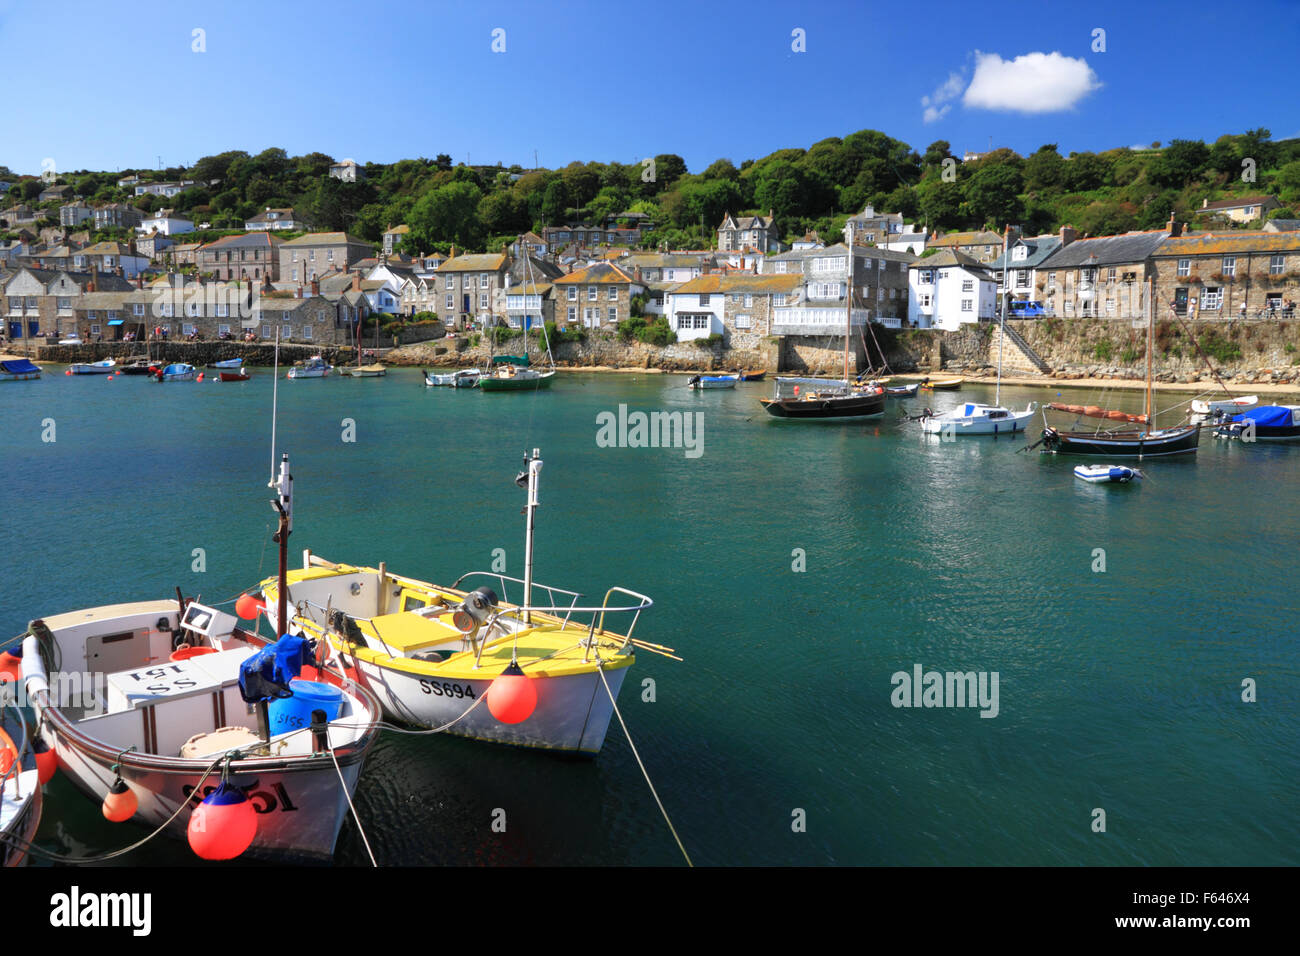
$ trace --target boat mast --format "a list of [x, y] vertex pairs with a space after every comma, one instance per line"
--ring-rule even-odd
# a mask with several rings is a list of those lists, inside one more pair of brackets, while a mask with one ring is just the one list
[[1004, 243], [1002, 261], [1003, 265], [1002, 274], [1002, 289], [1000, 318], [999, 357], [995, 398], [995, 406], [1000, 407], [1000, 389], [1004, 349], [1006, 312], [1009, 287], [1008, 249], [1009, 241], [1009, 224], [1004, 224]]
[[1147, 346], [1147, 365], [1145, 409], [1145, 413], [1147, 420], [1148, 432], [1154, 429], [1152, 405], [1152, 377], [1153, 327], [1152, 294], [1152, 280], [1149, 275], [1147, 283], [1147, 291], [1145, 307], [1144, 311], [1148, 327]]
[[277, 491], [277, 497], [270, 502], [279, 515], [278, 529], [273, 538], [279, 545], [277, 627], [277, 638], [287, 634], [287, 579], [288, 539], [292, 531], [292, 479], [289, 468], [289, 458], [286, 452], [281, 458], [279, 473], [269, 486]]
[[[538, 493], [539, 475], [543, 464], [539, 449], [534, 448], [531, 460], [525, 453], [524, 460], [525, 470], [516, 478], [516, 483], [527, 488], [528, 495], [525, 508], [526, 524], [524, 592], [523, 604], [526, 610], [531, 606], [531, 592], [533, 573], [533, 545], [535, 522], [535, 511], [538, 505]], [[531, 623], [531, 612], [524, 610], [524, 623]]]
[[846, 387], [850, 385], [849, 368], [849, 351], [851, 331], [851, 311], [853, 283], [854, 260], [852, 239], [853, 235], [851, 219], [846, 224], [848, 254], [847, 259], [846, 308], [846, 328], [844, 352], [844, 376]]

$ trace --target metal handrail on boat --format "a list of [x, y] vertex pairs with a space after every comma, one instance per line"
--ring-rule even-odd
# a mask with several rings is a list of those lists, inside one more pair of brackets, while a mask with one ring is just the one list
[[[499, 582], [501, 593], [498, 597], [502, 603], [509, 604], [506, 582], [513, 582], [524, 587], [528, 583], [521, 579], [498, 572], [471, 571], [460, 576], [447, 590], [459, 591], [463, 594], [468, 592], [460, 586], [467, 578], [485, 577]], [[555, 597], [557, 593], [572, 597], [569, 613], [565, 614], [563, 624], [567, 626], [572, 610], [576, 610], [576, 603], [583, 593], [552, 586], [533, 581], [530, 586], [545, 590], [552, 605], [559, 605]], [[541, 610], [536, 608], [529, 608], [526, 610]]]

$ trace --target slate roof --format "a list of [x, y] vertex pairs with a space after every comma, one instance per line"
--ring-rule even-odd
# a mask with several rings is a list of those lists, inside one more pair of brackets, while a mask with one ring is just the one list
[[971, 256], [954, 249], [949, 248], [941, 250], [933, 255], [922, 258], [914, 258], [909, 267], [915, 269], [930, 269], [948, 267], [958, 267], [984, 275], [988, 275], [988, 266]]
[[309, 233], [291, 240], [285, 241], [284, 245], [290, 247], [330, 245], [342, 245], [346, 243], [357, 243], [373, 248], [375, 244], [343, 232], [321, 232], [319, 233]]
[[461, 272], [490, 272], [499, 270], [505, 265], [507, 258], [505, 254], [465, 254], [446, 261], [436, 271], [440, 273]]
[[1237, 197], [1206, 203], [1200, 211], [1211, 211], [1222, 210], [1254, 205], [1262, 205], [1270, 203], [1277, 204], [1276, 197], [1265, 195], [1244, 197]]
[[764, 274], [760, 275], [724, 274], [712, 274], [699, 276], [682, 283], [671, 291], [675, 293], [692, 294], [702, 293], [737, 294], [790, 294], [802, 285], [803, 275], [796, 273], [791, 274]]
[[[1008, 250], [1008, 257], [1012, 256], [1017, 245], [1027, 246], [1027, 255], [1025, 259], [1017, 260], [1011, 257], [1009, 265], [1013, 269], [1033, 268], [1041, 263], [1061, 246], [1061, 240], [1059, 236], [1041, 236], [1021, 239], [1011, 245]], [[1002, 255], [1000, 253], [997, 258], [988, 264], [988, 268], [995, 270], [1003, 269]]]
[[613, 284], [632, 283], [637, 281], [622, 269], [607, 262], [600, 262], [555, 279], [554, 284]]
[[1076, 240], [1048, 256], [1040, 265], [1049, 269], [1134, 263], [1146, 260], [1170, 236], [1167, 231], [1132, 232], [1119, 235]]
[[1300, 231], [1300, 219], [1270, 219], [1265, 226], [1272, 226], [1274, 231], [1287, 232]]
[[266, 232], [250, 232], [241, 235], [224, 237], [205, 244], [203, 248], [204, 251], [237, 248], [266, 247], [273, 250], [284, 242]]
[[1207, 255], [1244, 255], [1251, 253], [1258, 255], [1300, 252], [1300, 232], [1266, 232], [1261, 230], [1247, 232], [1199, 233], [1184, 237], [1170, 238], [1158, 246], [1153, 255], [1163, 257], [1171, 256], [1188, 257]]

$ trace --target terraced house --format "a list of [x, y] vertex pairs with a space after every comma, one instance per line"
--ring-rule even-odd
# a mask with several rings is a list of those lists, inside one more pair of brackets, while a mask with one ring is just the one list
[[201, 245], [196, 259], [200, 274], [207, 274], [218, 281], [247, 280], [259, 282], [268, 276], [273, 282], [280, 277], [280, 248], [284, 243], [279, 239], [262, 232], [226, 237]]
[[436, 313], [448, 328], [464, 329], [469, 322], [489, 323], [493, 316], [493, 304], [499, 291], [504, 291], [509, 267], [509, 258], [502, 254], [474, 254], [454, 256], [442, 264], [436, 272], [438, 293], [443, 299]]
[[1181, 224], [1171, 224], [1171, 229], [1155, 232], [1132, 232], [1114, 236], [1078, 239], [1057, 250], [1039, 264], [1037, 274], [1044, 284], [1040, 299], [1051, 314], [1064, 317], [1095, 317], [1119, 319], [1136, 319], [1145, 317], [1147, 278], [1152, 275], [1152, 256], [1156, 249], [1171, 236], [1171, 231], [1181, 232]]
[[344, 232], [309, 233], [279, 245], [279, 277], [285, 282], [308, 282], [322, 277], [332, 270], [347, 271], [363, 260], [374, 256], [375, 250], [374, 245]]
[[76, 304], [85, 291], [113, 291], [130, 292], [134, 287], [124, 277], [111, 273], [80, 273], [24, 267], [16, 271], [4, 284], [5, 326], [10, 340], [32, 339], [43, 333], [63, 334], [73, 330]]
[[631, 317], [631, 298], [646, 291], [646, 285], [619, 267], [607, 262], [601, 262], [553, 279], [557, 324], [595, 328], [614, 325]]
[[[844, 328], [849, 269], [849, 249], [844, 243], [827, 247], [799, 250], [769, 256], [763, 264], [763, 273], [771, 275], [799, 275], [801, 282], [795, 297], [775, 306], [773, 334], [817, 335]], [[908, 311], [908, 267], [916, 258], [908, 253], [854, 244], [853, 251], [853, 324], [860, 325], [869, 320], [899, 328]]]
[[1157, 320], [1172, 314], [1200, 319], [1228, 319], [1294, 316], [1294, 305], [1300, 298], [1300, 233], [1246, 232], [1235, 231], [1171, 237], [1158, 246], [1151, 257]]
[[778, 310], [795, 302], [803, 277], [796, 274], [773, 275], [711, 274], [685, 281], [667, 294], [667, 313], [670, 325], [681, 341], [703, 338], [713, 334], [722, 334], [727, 348], [757, 348], [763, 337], [774, 334], [774, 318]]

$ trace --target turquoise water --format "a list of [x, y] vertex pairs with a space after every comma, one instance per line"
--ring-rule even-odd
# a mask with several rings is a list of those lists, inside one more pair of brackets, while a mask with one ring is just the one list
[[[1018, 453], [1026, 439], [938, 441], [894, 420], [895, 411], [992, 398], [983, 386], [896, 403], [879, 423], [810, 425], [769, 420], [757, 405], [770, 383], [699, 394], [683, 388], [687, 376], [564, 374], [550, 393], [498, 394], [421, 387], [418, 370], [394, 370], [387, 379], [280, 382], [279, 444], [292, 455], [296, 497], [293, 561], [302, 550], [446, 583], [505, 548], [508, 574], [522, 572], [522, 493], [513, 484], [524, 450], [539, 446], [545, 459], [537, 535], [537, 580], [597, 595], [617, 583], [654, 597], [638, 636], [676, 648], [684, 663], [641, 654], [619, 700], [642, 757], [696, 864], [1294, 864], [1300, 861], [1295, 549], [1300, 543], [1300, 516], [1290, 499], [1300, 477], [1300, 447], [1244, 445], [1205, 438], [1195, 459], [1146, 462], [1143, 486], [1089, 486], [1071, 477], [1072, 460]], [[77, 607], [185, 593], [224, 601], [275, 569], [269, 496], [271, 375], [257, 369], [250, 383], [167, 384], [50, 374], [38, 382], [0, 384], [4, 509], [11, 539], [1, 558], [0, 634], [18, 634], [31, 618]], [[385, 735], [366, 764], [356, 805], [381, 863], [674, 864], [681, 860], [616, 722], [598, 760], [570, 760], [462, 741]], [[50, 784], [39, 842], [59, 852], [104, 852], [141, 837], [141, 829], [111, 824], [63, 778]], [[998, 672], [999, 714], [986, 720], [973, 708], [894, 708], [891, 674], [924, 670]], [[629, 410], [702, 412], [703, 450], [598, 447], [597, 414]], [[188, 863], [184, 845], [156, 840], [130, 861]], [[367, 860], [352, 823], [341, 834], [338, 861]], [[1009, 404], [1052, 398], [1048, 390], [1008, 389]], [[1258, 683], [1258, 703], [1241, 702], [1245, 678]], [[1106, 811], [1106, 833], [1092, 832], [1094, 808]], [[507, 833], [491, 830], [495, 809], [506, 810]], [[193, 548], [204, 548], [206, 570], [193, 572]], [[654, 678], [655, 702], [642, 701], [643, 679]], [[1065, 402], [1096, 401], [1092, 393], [1066, 392]], [[341, 441], [346, 418], [354, 421], [356, 442]], [[57, 441], [40, 440], [51, 418]], [[1138, 392], [1118, 404], [1139, 409]]]

